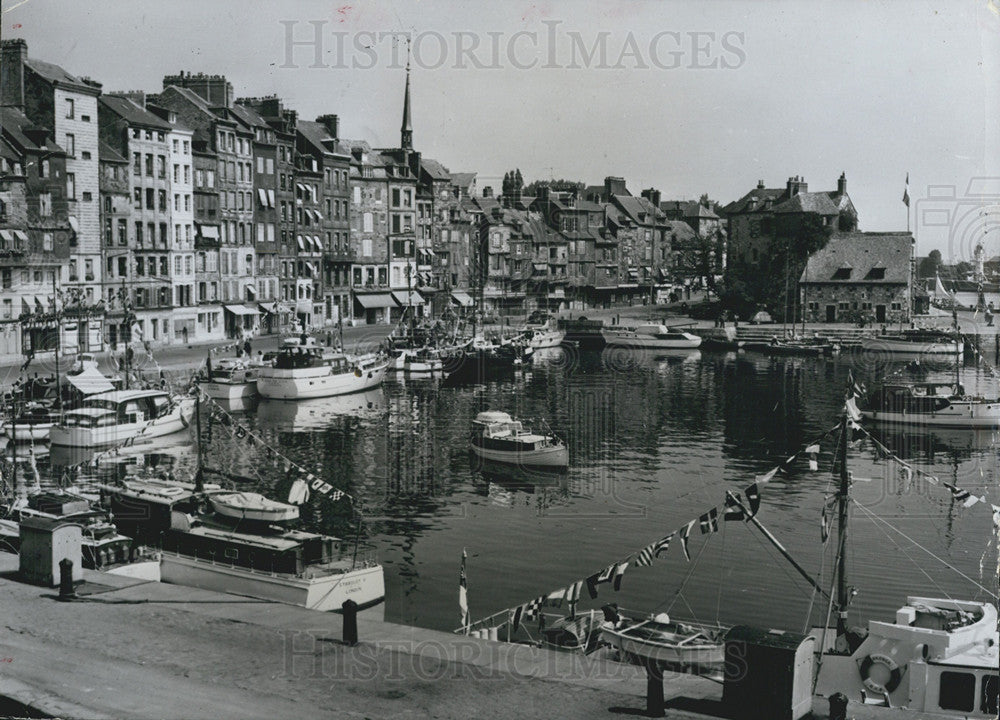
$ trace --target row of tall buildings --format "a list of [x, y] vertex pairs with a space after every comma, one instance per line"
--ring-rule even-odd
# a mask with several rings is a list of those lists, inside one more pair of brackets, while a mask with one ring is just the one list
[[517, 189], [500, 198], [488, 188], [477, 191], [475, 173], [455, 172], [414, 149], [407, 69], [399, 148], [373, 148], [366, 141], [344, 139], [336, 113], [303, 120], [277, 97], [236, 98], [225, 76], [185, 73], [165, 76], [159, 93], [105, 91], [99, 83], [30, 57], [24, 39], [2, 41], [0, 131], [0, 360], [49, 350], [57, 339], [64, 350], [96, 351], [138, 338], [154, 344], [188, 343], [351, 323], [393, 322], [407, 312], [432, 316], [467, 312], [477, 298], [484, 313], [519, 317], [535, 309], [582, 308], [665, 299], [681, 284], [722, 272], [730, 246], [727, 234], [747, 235], [745, 216], [755, 218], [754, 240], [737, 243], [739, 261], [752, 264], [763, 214], [851, 212], [845, 178], [824, 204], [790, 184], [784, 194], [760, 188], [726, 219], [713, 202], [663, 201], [655, 188], [633, 195], [622, 178], [608, 176], [603, 184], [560, 191], [543, 188], [530, 198]]

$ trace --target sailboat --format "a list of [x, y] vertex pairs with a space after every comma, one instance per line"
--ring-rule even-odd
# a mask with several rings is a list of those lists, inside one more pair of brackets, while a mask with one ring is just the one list
[[870, 705], [908, 709], [961, 718], [997, 718], [998, 672], [1000, 645], [995, 604], [950, 598], [936, 598], [920, 595], [908, 596], [891, 620], [870, 620], [866, 630], [848, 628], [848, 609], [853, 593], [847, 581], [846, 562], [851, 481], [847, 466], [850, 401], [853, 397], [853, 381], [840, 429], [839, 456], [840, 480], [837, 496], [838, 554], [836, 564], [836, 593], [830, 606], [838, 613], [835, 627], [814, 628], [810, 635], [816, 640], [818, 671], [814, 693], [827, 697], [835, 693], [845, 693], [850, 700]]

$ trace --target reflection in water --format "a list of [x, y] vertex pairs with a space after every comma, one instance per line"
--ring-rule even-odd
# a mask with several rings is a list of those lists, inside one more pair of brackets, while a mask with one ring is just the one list
[[340, 417], [350, 417], [368, 420], [376, 419], [386, 409], [386, 399], [382, 388], [378, 387], [364, 392], [330, 397], [296, 401], [264, 399], [260, 401], [256, 413], [257, 419], [260, 424], [277, 430], [289, 432], [300, 432], [314, 430], [321, 430]]

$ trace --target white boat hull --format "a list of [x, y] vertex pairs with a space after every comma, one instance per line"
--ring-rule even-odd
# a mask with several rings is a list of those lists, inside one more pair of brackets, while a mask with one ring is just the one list
[[471, 444], [472, 452], [483, 459], [493, 462], [530, 467], [568, 467], [568, 448], [564, 446], [556, 446], [528, 451], [513, 450], [509, 451], [490, 449]]
[[724, 645], [720, 643], [707, 645], [681, 646], [653, 642], [631, 637], [617, 630], [606, 628], [602, 630], [602, 639], [623, 654], [639, 658], [654, 660], [669, 666], [686, 669], [704, 669], [721, 667], [725, 659]]
[[940, 342], [934, 341], [930, 342], [910, 341], [899, 339], [879, 337], [861, 339], [861, 349], [866, 352], [886, 352], [901, 355], [946, 355], [954, 357], [964, 352], [964, 345], [963, 341], [949, 342]]
[[147, 421], [94, 428], [58, 425], [52, 427], [49, 438], [51, 445], [79, 448], [97, 448], [120, 444], [132, 438], [140, 437], [146, 439], [170, 435], [187, 429], [193, 416], [193, 400], [184, 400], [167, 414]]
[[345, 601], [352, 600], [363, 608], [385, 601], [384, 569], [379, 564], [342, 573], [310, 578], [266, 573], [165, 552], [161, 559], [161, 578], [164, 582], [274, 601], [321, 611], [339, 611]]
[[390, 364], [391, 369], [397, 372], [412, 375], [432, 374], [443, 371], [443, 362], [439, 357], [431, 358], [417, 358], [407, 350], [403, 350], [401, 354], [394, 359]]
[[969, 429], [980, 428], [995, 429], [1000, 427], [1000, 401], [989, 403], [976, 403], [960, 401], [951, 401], [951, 405], [939, 411], [924, 413], [888, 412], [876, 410], [862, 410], [863, 417], [880, 423], [948, 427]]
[[54, 423], [27, 424], [21, 423], [15, 423], [13, 427], [8, 423], [3, 428], [3, 434], [7, 437], [18, 442], [38, 442], [47, 440], [50, 435], [50, 431]]
[[208, 381], [199, 383], [199, 388], [209, 397], [214, 399], [230, 401], [253, 398], [257, 393], [257, 381], [253, 381], [234, 383], [228, 383], [213, 381]]
[[643, 349], [697, 349], [701, 344], [702, 338], [695, 336], [689, 339], [681, 338], [659, 338], [652, 336], [626, 332], [606, 331], [603, 334], [607, 345]]
[[528, 342], [528, 347], [532, 350], [538, 350], [559, 347], [562, 343], [565, 337], [565, 331], [547, 331], [539, 334], [531, 338]]
[[273, 399], [300, 399], [326, 397], [361, 392], [379, 386], [383, 381], [388, 365], [380, 365], [366, 369], [359, 374], [354, 372], [331, 374], [328, 367], [321, 367], [292, 370], [269, 370], [257, 377], [257, 389], [261, 397]]

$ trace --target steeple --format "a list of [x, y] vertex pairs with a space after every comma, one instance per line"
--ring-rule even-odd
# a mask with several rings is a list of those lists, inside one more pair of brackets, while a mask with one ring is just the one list
[[412, 150], [412, 131], [410, 115], [410, 75], [409, 46], [406, 70], [406, 79], [404, 101], [401, 129], [401, 148], [405, 150]]

